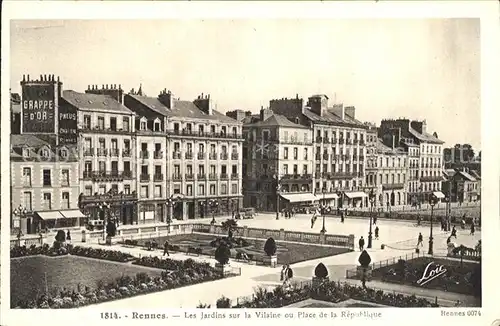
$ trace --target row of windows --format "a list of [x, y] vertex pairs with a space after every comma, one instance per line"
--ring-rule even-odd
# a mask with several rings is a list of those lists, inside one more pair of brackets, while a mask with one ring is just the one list
[[[23, 167], [23, 186], [32, 187], [32, 169], [29, 167]], [[52, 186], [52, 173], [51, 169], [43, 169], [42, 174], [43, 175], [42, 182], [42, 186]], [[61, 186], [69, 186], [70, 177], [70, 173], [69, 169], [62, 169], [60, 174]]]
[[339, 138], [342, 139], [351, 139], [351, 135], [354, 140], [358, 140], [363, 141], [364, 139], [364, 134], [359, 132], [343, 131], [333, 131], [323, 130], [323, 134], [320, 130], [316, 130], [316, 137], [319, 138], [323, 136], [323, 138], [328, 139], [330, 138], [330, 136], [335, 139]]
[[422, 145], [422, 153], [437, 154], [441, 154], [441, 146], [437, 145]]
[[[127, 132], [131, 131], [130, 126], [130, 117], [122, 117], [122, 122], [120, 130]], [[83, 117], [83, 127], [86, 129], [94, 129], [92, 126], [92, 116], [90, 115], [86, 115], [86, 113]], [[103, 116], [97, 116], [97, 122], [96, 129], [102, 130], [106, 130], [105, 117]], [[119, 130], [118, 129], [117, 118], [115, 117], [110, 117], [109, 120], [109, 129], [115, 131]]]
[[[330, 172], [337, 172], [344, 173], [342, 172], [351, 173], [349, 172], [357, 173], [358, 171], [358, 164], [352, 164], [352, 172], [350, 164], [333, 164], [332, 163]], [[323, 172], [329, 172], [328, 170], [328, 166], [327, 164], [323, 164]], [[315, 171], [319, 173], [320, 171], [321, 165], [317, 164], [316, 165], [316, 169]], [[363, 172], [363, 165], [359, 164], [359, 172]], [[338, 166], [338, 171], [337, 169]], [[344, 169], [345, 166], [345, 171]]]
[[377, 185], [377, 178], [378, 180], [378, 184], [404, 184], [406, 181], [406, 175], [404, 174], [379, 174], [378, 177], [375, 175], [367, 175], [366, 178], [366, 183], [370, 185]]
[[417, 192], [421, 191], [425, 192], [430, 191], [440, 191], [441, 189], [441, 184], [438, 182], [434, 182], [436, 183], [424, 183], [419, 186], [418, 185], [417, 183], [409, 183], [409, 192]]
[[[185, 186], [185, 192], [180, 191], [180, 185], [174, 186], [174, 193], [180, 194], [181, 193], [186, 196], [194, 196], [193, 185], [189, 184]], [[149, 185], [145, 185], [140, 187], [140, 198], [145, 199], [151, 198], [150, 189]], [[160, 185], [154, 185], [154, 194], [153, 198], [159, 198], [163, 197], [162, 186]], [[206, 196], [206, 188], [204, 184], [199, 184], [197, 190], [196, 196]], [[217, 195], [217, 188], [215, 184], [209, 184], [209, 191], [208, 195], [212, 195], [213, 196]], [[225, 184], [220, 184], [220, 195], [228, 195], [228, 186]], [[238, 194], [238, 184], [231, 184], [231, 194]]]
[[[43, 199], [42, 206], [41, 210], [51, 210], [52, 208], [52, 194], [47, 192], [48, 193], [43, 193]], [[23, 207], [27, 209], [28, 211], [32, 211], [33, 210], [32, 203], [32, 192], [27, 191], [23, 193], [23, 199], [24, 203]], [[69, 209], [70, 207], [70, 196], [69, 192], [62, 192], [61, 195], [61, 208], [64, 209]]]

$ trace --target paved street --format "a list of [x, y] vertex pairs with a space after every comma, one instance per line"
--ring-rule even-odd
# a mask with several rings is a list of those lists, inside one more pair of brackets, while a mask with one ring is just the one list
[[[149, 308], [180, 307], [187, 308], [194, 307], [201, 302], [215, 305], [215, 301], [222, 296], [235, 300], [239, 297], [251, 295], [257, 286], [272, 287], [280, 284], [279, 277], [280, 269], [258, 266], [235, 262], [231, 262], [232, 266], [243, 268], [241, 276], [151, 294], [100, 304], [98, 308], [117, 309], [126, 306], [140, 308]], [[391, 248], [380, 249], [381, 242], [392, 243], [416, 238], [419, 231], [424, 235], [424, 239], [428, 237], [429, 227], [416, 227], [410, 222], [379, 222], [382, 238], [374, 241], [373, 249], [369, 250], [373, 262], [379, 262], [396, 257], [404, 258], [411, 255], [414, 245], [407, 244], [407, 250], [399, 250]], [[315, 267], [320, 261], [328, 267], [331, 280], [344, 280], [346, 269], [356, 268], [359, 251], [349, 253], [307, 261], [292, 265], [296, 281], [305, 281], [311, 279]], [[264, 227], [274, 229], [283, 228], [287, 230], [310, 231], [310, 216], [300, 215], [288, 220], [282, 219], [276, 221], [273, 214], [260, 214], [256, 219], [239, 221], [239, 225], [246, 225], [253, 227]], [[326, 227], [328, 231], [340, 234], [355, 234], [356, 238], [362, 235], [367, 238], [368, 222], [360, 219], [347, 219], [343, 225], [338, 218], [328, 217], [326, 221]], [[446, 235], [435, 227], [435, 254], [441, 255], [446, 253]], [[149, 252], [141, 248], [127, 248], [116, 245], [109, 248], [126, 252], [135, 256], [154, 255], [162, 256], [162, 251]], [[480, 239], [480, 231], [473, 237], [459, 230], [457, 243], [472, 246]], [[180, 260], [190, 258], [201, 261], [216, 262], [212, 257], [194, 257], [179, 253], [174, 253], [170, 258]], [[319, 219], [312, 232], [318, 233], [322, 227]], [[452, 294], [446, 298], [452, 301], [456, 297]], [[427, 251], [427, 238], [424, 242], [424, 251]], [[101, 247], [96, 244], [84, 244], [88, 246]], [[93, 309], [93, 305], [85, 309]]]

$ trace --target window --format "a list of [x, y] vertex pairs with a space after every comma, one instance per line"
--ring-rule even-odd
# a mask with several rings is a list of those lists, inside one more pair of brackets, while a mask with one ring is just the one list
[[99, 164], [99, 172], [105, 172], [106, 170], [106, 162], [104, 161], [100, 161], [98, 162]]
[[187, 185], [186, 188], [186, 195], [188, 196], [192, 196], [193, 194], [193, 186], [191, 185]]
[[43, 186], [51, 186], [51, 170], [45, 169], [43, 171]]
[[298, 166], [299, 165], [295, 164], [293, 166], [293, 173], [294, 175], [298, 175]]
[[308, 160], [308, 149], [306, 148], [304, 148], [304, 160]]
[[116, 117], [111, 117], [110, 120], [110, 129], [114, 131], [118, 130], [117, 129], [117, 121]]
[[200, 142], [199, 146], [199, 150], [198, 148], [199, 153], [204, 153], [205, 152], [204, 148], [204, 144], [201, 144]]
[[42, 148], [41, 152], [41, 156], [45, 158], [48, 158], [50, 155], [49, 151], [47, 147], [43, 147], [45, 148]]
[[216, 146], [215, 144], [211, 144], [210, 147], [210, 152], [211, 154], [215, 154], [216, 152]]
[[62, 207], [68, 209], [70, 208], [69, 196], [69, 192], [63, 192], [62, 195]]
[[293, 150], [293, 154], [294, 160], [297, 160], [298, 158], [298, 149], [296, 146]]
[[32, 193], [30, 192], [24, 192], [23, 196], [24, 204], [23, 206], [29, 211], [32, 211]]
[[68, 156], [68, 152], [66, 148], [62, 148], [61, 150], [60, 148], [60, 155], [62, 158], [66, 158]]
[[286, 175], [288, 174], [288, 166], [289, 165], [285, 164], [283, 166], [283, 174]]
[[216, 186], [213, 184], [211, 184], [210, 187], [210, 195], [216, 195]]
[[130, 185], [124, 185], [124, 189], [123, 193], [127, 195], [128, 195], [132, 192], [131, 191]]
[[231, 187], [231, 193], [234, 194], [238, 194], [238, 184], [232, 184]]
[[193, 166], [191, 165], [187, 165], [186, 168], [186, 174], [190, 176], [193, 175]]
[[176, 176], [180, 176], [181, 172], [180, 171], [180, 165], [176, 165], [178, 164], [174, 165], [174, 175]]
[[284, 149], [284, 159], [288, 159], [288, 149], [286, 146]]
[[28, 158], [26, 157], [30, 157], [31, 151], [29, 148], [24, 148], [23, 151], [23, 157]]
[[32, 186], [31, 175], [31, 168], [27, 167], [26, 167], [24, 168], [23, 169], [23, 186], [27, 187], [31, 187]]
[[200, 135], [203, 135], [204, 133], [204, 126], [203, 125], [199, 125], [198, 127], [199, 131], [198, 129]]
[[99, 188], [99, 194], [102, 195], [106, 193], [106, 186], [104, 185], [100, 185]]
[[100, 116], [102, 117], [98, 117], [98, 129], [103, 130], [104, 128], [104, 117]]
[[46, 210], [51, 210], [51, 193], [44, 193], [43, 196], [43, 209]]
[[[308, 174], [308, 165], [304, 164], [303, 167], [303, 173], [304, 175]], [[333, 170], [332, 171], [333, 173]]]
[[86, 186], [85, 189], [85, 196], [91, 196], [92, 194], [92, 186]]
[[130, 150], [130, 141], [131, 140], [125, 139], [123, 143], [124, 149], [124, 151], [129, 152]]
[[161, 198], [162, 196], [162, 186], [160, 185], [155, 185], [154, 190], [154, 197], [157, 198]]
[[221, 184], [221, 195], [226, 195], [227, 193], [227, 185], [225, 184]]
[[238, 173], [238, 166], [236, 165], [232, 165], [232, 171], [231, 173], [235, 175]]
[[141, 198], [148, 198], [149, 196], [149, 186], [145, 185], [144, 185], [142, 186], [141, 187]]
[[154, 131], [161, 131], [161, 124], [159, 120], [157, 120], [159, 119], [155, 120], [154, 125]]
[[174, 184], [174, 188], [173, 190], [174, 194], [180, 194], [181, 192], [180, 184]]
[[205, 195], [205, 185], [201, 184], [199, 184], [198, 187], [198, 194], [196, 195], [203, 196]]
[[283, 138], [285, 142], [288, 141], [288, 131], [284, 131], [284, 133]]
[[216, 129], [214, 125], [211, 125], [210, 127], [210, 131], [213, 135], [216, 131]]
[[205, 175], [204, 165], [200, 164], [198, 167], [198, 173], [201, 175]]
[[69, 170], [67, 169], [63, 169], [61, 172], [62, 177], [61, 181], [61, 185], [64, 186], [69, 186]]
[[147, 130], [147, 123], [146, 121], [141, 119], [140, 124], [140, 130]]
[[89, 115], [84, 115], [83, 119], [84, 121], [84, 129], [91, 129], [91, 116]]
[[130, 122], [129, 117], [123, 117], [123, 123], [122, 127], [123, 131], [128, 131], [126, 132], [130, 131]]
[[216, 175], [216, 166], [214, 165], [210, 165], [210, 174], [214, 175], [215, 173]]
[[233, 127], [232, 130], [233, 135], [236, 136], [237, 134], [237, 128], [235, 127]]
[[99, 148], [101, 149], [105, 149], [106, 147], [106, 142], [104, 138], [99, 138]]

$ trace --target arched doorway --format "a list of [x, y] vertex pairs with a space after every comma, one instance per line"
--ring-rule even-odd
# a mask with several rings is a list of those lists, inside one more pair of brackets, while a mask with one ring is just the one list
[[393, 206], [395, 205], [395, 194], [396, 193], [392, 192], [390, 198], [390, 205]]
[[388, 205], [390, 201], [390, 199], [389, 195], [387, 192], [385, 195], [386, 199], [385, 197], [385, 203], [383, 204]]
[[401, 205], [401, 193], [398, 192], [397, 199], [398, 205]]

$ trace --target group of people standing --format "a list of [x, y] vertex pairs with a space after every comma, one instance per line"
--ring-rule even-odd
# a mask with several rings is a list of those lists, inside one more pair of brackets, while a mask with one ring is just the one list
[[293, 277], [293, 271], [288, 263], [287, 265], [283, 265], [281, 272], [280, 279], [281, 282], [283, 282], [283, 286], [285, 287], [290, 285], [290, 281]]

